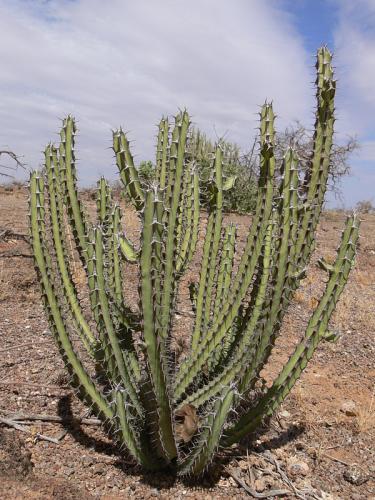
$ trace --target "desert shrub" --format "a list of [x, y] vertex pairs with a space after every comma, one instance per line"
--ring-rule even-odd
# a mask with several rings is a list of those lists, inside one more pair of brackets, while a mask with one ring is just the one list
[[139, 178], [142, 183], [146, 185], [151, 185], [153, 180], [155, 179], [155, 168], [152, 162], [150, 161], [142, 161], [139, 166], [138, 169]]
[[367, 214], [375, 212], [375, 208], [371, 200], [365, 200], [358, 202], [356, 205], [356, 210], [360, 213]]
[[[224, 178], [228, 183], [227, 189], [224, 190], [223, 198], [224, 208], [227, 211], [234, 211], [242, 213], [247, 213], [252, 212], [255, 208], [256, 203], [257, 177], [252, 169], [241, 162], [241, 152], [239, 146], [223, 139], [220, 139], [219, 143], [223, 153], [223, 174]], [[200, 180], [201, 190], [200, 199], [202, 206], [209, 207], [211, 195], [210, 187], [213, 178], [215, 174], [214, 163], [215, 150], [216, 146], [206, 135], [197, 129], [193, 129], [188, 144], [188, 153], [195, 164], [200, 176]]]

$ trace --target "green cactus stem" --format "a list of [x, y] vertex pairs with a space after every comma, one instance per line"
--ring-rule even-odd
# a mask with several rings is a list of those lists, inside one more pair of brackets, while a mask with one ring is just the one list
[[[326, 287], [293, 353], [267, 387], [257, 390], [260, 373], [268, 364], [285, 315], [311, 261], [328, 178], [333, 137], [335, 84], [329, 50], [323, 46], [317, 54], [317, 105], [313, 146], [307, 172], [302, 179], [300, 162], [293, 148], [286, 149], [283, 159], [275, 159], [275, 117], [272, 105], [266, 102], [260, 111], [260, 167], [256, 208], [242, 251], [236, 249], [236, 227], [224, 219], [223, 207], [226, 191], [233, 188], [235, 179], [223, 176], [226, 155], [238, 155], [238, 151], [225, 151], [225, 143], [219, 140], [213, 151], [211, 177], [200, 180], [201, 164], [207, 142], [199, 133], [189, 132], [190, 118], [186, 110], [175, 115], [173, 128], [165, 116], [160, 122], [157, 134], [155, 181], [141, 184], [127, 135], [120, 129], [113, 132], [113, 148], [123, 188], [141, 224], [140, 243], [137, 247], [125, 236], [120, 206], [113, 201], [108, 182], [103, 177], [98, 181], [96, 221], [88, 217], [78, 194], [74, 152], [76, 127], [73, 117], [69, 116], [63, 121], [59, 145], [47, 144], [43, 172], [32, 172], [30, 180], [30, 227], [33, 252], [49, 324], [78, 395], [102, 421], [110, 435], [133, 456], [134, 460], [150, 471], [164, 469], [182, 475], [201, 475], [212, 462], [219, 447], [232, 445], [261, 425], [265, 418], [270, 417], [291, 390], [322, 341], [336, 341], [339, 335], [331, 332], [329, 322], [353, 267], [360, 223], [355, 215], [348, 217], [334, 265], [318, 259], [317, 265], [327, 274]], [[189, 290], [193, 319], [189, 347], [179, 359], [175, 346], [186, 341], [176, 337], [175, 321], [181, 286], [181, 292]], [[138, 294], [130, 305], [128, 289], [134, 272], [138, 272]], [[200, 204], [200, 193], [203, 184], [207, 210], [204, 224]], [[86, 287], [76, 279], [75, 266], [86, 280]], [[198, 234], [202, 235], [202, 245], [198, 245]], [[190, 278], [195, 270], [198, 281]]]

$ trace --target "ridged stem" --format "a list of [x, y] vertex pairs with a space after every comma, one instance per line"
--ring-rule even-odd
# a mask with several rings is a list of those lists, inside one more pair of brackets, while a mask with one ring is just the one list
[[213, 191], [211, 205], [206, 230], [198, 291], [196, 305], [196, 315], [195, 324], [192, 336], [191, 347], [192, 354], [196, 351], [201, 339], [204, 335], [210, 318], [212, 293], [213, 293], [214, 279], [220, 240], [221, 236], [223, 200], [222, 181], [222, 151], [219, 145], [216, 150], [214, 167], [215, 173], [215, 180], [212, 186]]
[[254, 273], [263, 244], [272, 209], [273, 189], [273, 182], [275, 166], [275, 159], [273, 150], [274, 130], [274, 116], [271, 104], [265, 104], [262, 109], [261, 116], [261, 173], [259, 181], [259, 186], [257, 208], [244, 251], [242, 255], [232, 288], [224, 307], [220, 314], [214, 321], [213, 326], [209, 329], [194, 355], [182, 364], [176, 378], [175, 387], [175, 398], [179, 399], [198, 375], [212, 352], [221, 341], [235, 320], [242, 302], [252, 281]]
[[155, 330], [155, 321], [154, 302], [152, 280], [152, 267], [154, 240], [156, 235], [155, 228], [159, 223], [155, 218], [155, 193], [151, 190], [145, 192], [145, 201], [143, 217], [142, 245], [142, 249], [140, 257], [140, 293], [143, 322], [143, 332], [151, 385], [153, 390], [157, 408], [157, 415], [160, 444], [163, 451], [165, 459], [169, 461], [175, 457], [177, 452], [172, 427], [172, 422], [171, 411], [167, 389], [166, 378], [161, 357], [161, 340], [157, 336]]
[[44, 236], [44, 184], [43, 180], [37, 172], [32, 172], [30, 180], [30, 220], [32, 239], [32, 244], [35, 261], [40, 277], [45, 302], [49, 315], [49, 321], [51, 329], [54, 334], [65, 361], [69, 369], [74, 376], [77, 384], [80, 388], [81, 393], [94, 405], [102, 416], [107, 419], [112, 419], [114, 415], [112, 410], [104, 398], [96, 387], [87, 373], [74, 350], [68, 335], [53, 286], [53, 272], [48, 262], [50, 258], [46, 254]]
[[354, 261], [356, 243], [358, 239], [359, 222], [356, 217], [352, 216], [347, 221], [335, 263], [331, 272], [325, 291], [309, 321], [304, 337], [295, 350], [270, 388], [255, 407], [246, 413], [231, 427], [227, 430], [221, 444], [228, 447], [256, 428], [261, 422], [263, 418], [272, 414], [280, 403], [284, 400], [307, 365], [319, 343], [325, 336], [329, 320], [334, 310], [345, 285]]
[[84, 317], [78, 298], [76, 289], [70, 273], [68, 258], [65, 251], [63, 219], [62, 214], [63, 208], [63, 204], [58, 182], [59, 174], [58, 168], [57, 151], [53, 146], [50, 145], [45, 148], [45, 165], [47, 177], [47, 183], [49, 194], [49, 215], [58, 271], [62, 282], [64, 295], [71, 309], [73, 321], [88, 352], [92, 355], [95, 349], [96, 339], [87, 322]]
[[144, 200], [144, 193], [139, 179], [138, 172], [134, 164], [134, 160], [130, 150], [130, 145], [125, 133], [121, 129], [113, 132], [113, 148], [116, 157], [116, 161], [119, 171], [121, 180], [130, 199], [137, 211], [142, 211]]

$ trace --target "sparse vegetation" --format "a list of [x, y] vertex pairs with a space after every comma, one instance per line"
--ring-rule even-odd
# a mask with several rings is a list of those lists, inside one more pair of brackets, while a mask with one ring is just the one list
[[375, 429], [375, 384], [373, 390], [371, 398], [368, 402], [368, 400], [359, 407], [357, 413], [356, 418], [357, 416], [357, 421], [358, 431], [361, 433], [365, 433]]
[[11, 184], [15, 185], [19, 182], [14, 180], [14, 176], [17, 170], [21, 169], [25, 170], [25, 165], [20, 156], [13, 151], [9, 150], [0, 150], [0, 178], [9, 179]]
[[[223, 207], [225, 211], [243, 213], [253, 213], [256, 207], [257, 189], [260, 168], [258, 150], [260, 137], [256, 137], [250, 151], [244, 154], [238, 145], [223, 139], [219, 140], [223, 153], [223, 176], [234, 189], [226, 189], [223, 194]], [[187, 141], [187, 156], [195, 165], [199, 174], [200, 182], [200, 202], [203, 207], [209, 207], [210, 201], [210, 184], [214, 178], [213, 159], [215, 155], [216, 144], [197, 128], [192, 128]], [[298, 158], [298, 168], [301, 176], [306, 176], [313, 155], [314, 137], [301, 123], [297, 122], [294, 126], [287, 128], [283, 131], [275, 134], [274, 143], [276, 165], [279, 170], [282, 166], [282, 161], [284, 153], [289, 147], [293, 148]], [[349, 156], [360, 147], [355, 137], [349, 137], [344, 144], [332, 143], [328, 181], [328, 188], [335, 193], [336, 197], [340, 198], [341, 194], [340, 188], [342, 179], [350, 173]], [[150, 161], [142, 161], [138, 167], [139, 180], [149, 186], [155, 179], [155, 165]], [[358, 211], [373, 210], [371, 202], [363, 202], [357, 205]]]
[[375, 212], [375, 208], [371, 200], [365, 200], [358, 202], [356, 206], [356, 210], [360, 213], [365, 214], [373, 213]]
[[140, 181], [146, 186], [146, 187], [151, 185], [152, 181], [155, 180], [155, 168], [151, 161], [142, 161], [139, 166], [138, 169], [138, 173]]

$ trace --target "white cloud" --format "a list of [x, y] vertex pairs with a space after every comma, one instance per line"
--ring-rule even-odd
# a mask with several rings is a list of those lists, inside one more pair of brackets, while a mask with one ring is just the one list
[[365, 137], [370, 133], [375, 138], [374, 122], [375, 102], [374, 84], [375, 80], [375, 4], [374, 0], [358, 0], [354, 2], [350, 0], [341, 0], [336, 2], [339, 9], [339, 22], [335, 34], [335, 42], [337, 73], [339, 80], [339, 89], [338, 100], [340, 117], [343, 123], [339, 124], [341, 129], [345, 129], [349, 132], [355, 132]]
[[7, 144], [24, 155], [31, 166], [37, 166], [42, 160], [41, 149], [48, 140], [56, 138], [57, 118], [71, 112], [79, 119], [80, 136], [79, 141], [80, 177], [91, 183], [101, 173], [113, 177], [115, 171], [109, 147], [111, 138], [110, 129], [122, 125], [130, 130], [138, 158], [153, 158], [154, 126], [163, 113], [173, 114], [179, 107], [187, 106], [195, 123], [211, 135], [223, 134], [245, 147], [250, 141], [257, 122], [255, 113], [266, 98], [273, 99], [280, 129], [293, 119], [310, 120], [313, 106], [311, 59], [304, 51], [301, 40], [288, 16], [280, 10], [276, 1], [216, 0], [165, 0], [161, 2], [121, 0], [34, 1], [0, 0], [0, 56], [2, 61], [0, 114], [2, 126], [0, 144]]
[[361, 144], [361, 158], [365, 161], [374, 162], [375, 164], [375, 140], [371, 141], [366, 141]]
[[375, 80], [375, 4], [374, 0], [332, 0], [338, 11], [338, 22], [334, 32], [336, 73], [338, 80], [338, 88], [336, 106], [338, 120], [336, 124], [337, 136], [339, 140], [347, 135], [357, 135], [360, 145], [360, 150], [351, 158], [352, 175], [343, 181], [344, 200], [345, 206], [353, 206], [360, 200], [373, 198], [374, 194], [375, 168], [375, 130], [374, 126], [375, 104], [374, 84]]

